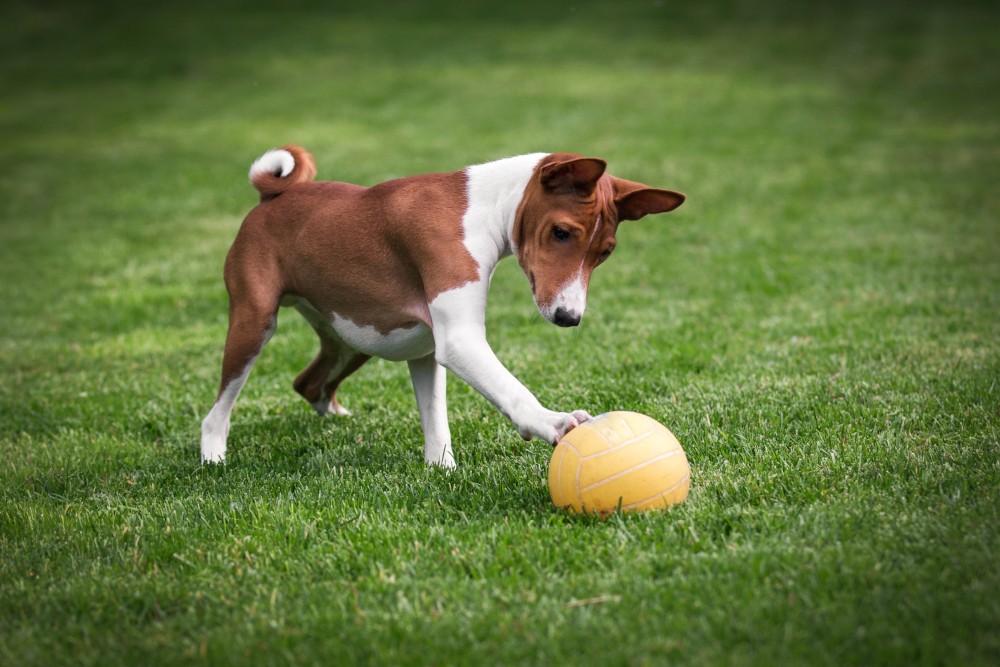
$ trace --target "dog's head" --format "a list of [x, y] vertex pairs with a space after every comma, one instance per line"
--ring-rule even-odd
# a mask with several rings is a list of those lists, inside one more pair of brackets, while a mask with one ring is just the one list
[[553, 154], [545, 157], [536, 168], [519, 207], [514, 227], [514, 240], [520, 265], [530, 282], [535, 302], [541, 314], [549, 321], [560, 326], [576, 326], [584, 315], [588, 287], [592, 271], [609, 257], [616, 245], [615, 235], [620, 221], [640, 219], [646, 215], [671, 211], [684, 203], [684, 195], [673, 191], [651, 188], [643, 184], [619, 179], [605, 173], [606, 161], [570, 154]]

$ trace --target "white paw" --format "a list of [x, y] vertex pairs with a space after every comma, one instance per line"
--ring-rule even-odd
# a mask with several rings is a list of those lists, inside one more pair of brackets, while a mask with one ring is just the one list
[[349, 416], [353, 413], [334, 400], [332, 401], [320, 401], [311, 403], [312, 406], [320, 416], [325, 416], [329, 414], [340, 416]]
[[213, 416], [214, 410], [202, 423], [202, 431], [200, 445], [202, 463], [224, 463], [226, 454], [227, 440], [229, 429], [229, 418], [221, 420]]
[[207, 442], [203, 437], [201, 445], [201, 458], [203, 463], [207, 463], [220, 464], [225, 462], [226, 450], [225, 442]]
[[337, 402], [334, 401], [330, 403], [329, 412], [335, 415], [340, 416], [351, 416], [352, 412]]
[[534, 435], [553, 445], [557, 444], [567, 433], [577, 426], [591, 418], [588, 412], [581, 410], [577, 410], [570, 413], [562, 413], [544, 410], [538, 419], [532, 422], [526, 423], [518, 427], [519, 434], [526, 440], [530, 440]]
[[439, 466], [448, 470], [454, 470], [456, 465], [452, 451], [449, 448], [440, 455], [436, 455], [425, 453], [425, 461], [428, 466]]

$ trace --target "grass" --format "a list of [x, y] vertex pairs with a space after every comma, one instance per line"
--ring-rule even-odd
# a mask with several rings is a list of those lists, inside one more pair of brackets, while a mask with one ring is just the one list
[[[388, 3], [361, 9], [328, 3], [10, 3], [0, 13], [0, 300], [0, 662], [13, 665], [215, 664], [990, 665], [1000, 661], [1000, 443], [998, 437], [1000, 270], [1000, 84], [995, 7], [972, 3], [628, 2], [617, 3]], [[354, 418], [322, 421], [290, 390], [291, 379], [315, 353], [314, 335], [291, 313], [284, 314], [237, 407], [225, 468], [198, 465], [198, 425], [213, 400], [226, 321], [220, 265], [241, 218], [255, 201], [244, 170], [265, 149], [292, 140], [314, 151], [322, 178], [367, 183], [537, 150], [570, 150], [605, 157], [617, 175], [687, 192], [689, 200], [678, 212], [621, 227], [618, 252], [594, 275], [590, 309], [579, 331], [557, 330], [534, 313], [525, 280], [512, 261], [497, 270], [489, 312], [490, 338], [502, 361], [549, 406], [643, 411], [668, 424], [684, 444], [694, 472], [690, 499], [668, 513], [597, 520], [567, 516], [550, 505], [545, 479], [549, 447], [521, 439], [483, 399], [452, 377], [449, 411], [460, 469], [451, 475], [422, 466], [419, 425], [404, 365], [373, 361], [343, 386]]]

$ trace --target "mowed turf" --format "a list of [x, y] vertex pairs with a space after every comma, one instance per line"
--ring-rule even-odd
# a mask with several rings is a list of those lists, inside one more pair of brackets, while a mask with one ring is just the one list
[[[1000, 661], [1000, 442], [1000, 195], [1000, 58], [996, 9], [987, 2], [628, 2], [388, 3], [7, 3], [0, 13], [0, 663], [10, 665], [479, 665], [992, 665]], [[489, 339], [503, 362], [551, 408], [643, 411], [669, 426], [684, 446], [693, 470], [690, 498], [669, 512], [598, 519], [568, 516], [550, 504], [546, 482], [549, 445], [527, 442], [481, 397], [451, 376], [449, 413], [459, 468], [450, 474], [423, 466], [419, 422], [405, 365], [372, 361], [343, 385], [341, 398], [354, 417], [320, 420], [290, 386], [317, 350], [315, 336], [293, 311], [285, 311], [235, 410], [226, 467], [199, 465], [199, 423], [213, 401], [227, 322], [221, 264], [241, 219], [256, 201], [245, 170], [259, 153], [289, 141], [313, 151], [321, 178], [365, 184], [533, 151], [572, 151], [606, 158], [614, 174], [689, 194], [678, 212], [620, 226], [618, 251], [593, 277], [589, 309], [580, 329], [561, 330], [540, 319], [515, 261], [502, 263], [490, 292]]]

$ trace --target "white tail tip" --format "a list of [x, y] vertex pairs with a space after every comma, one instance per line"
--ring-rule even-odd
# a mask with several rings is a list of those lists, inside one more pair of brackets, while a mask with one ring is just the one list
[[288, 151], [284, 149], [275, 149], [265, 153], [256, 160], [251, 166], [248, 175], [249, 179], [252, 181], [256, 175], [265, 173], [279, 177], [286, 177], [295, 169], [295, 160], [292, 154]]

